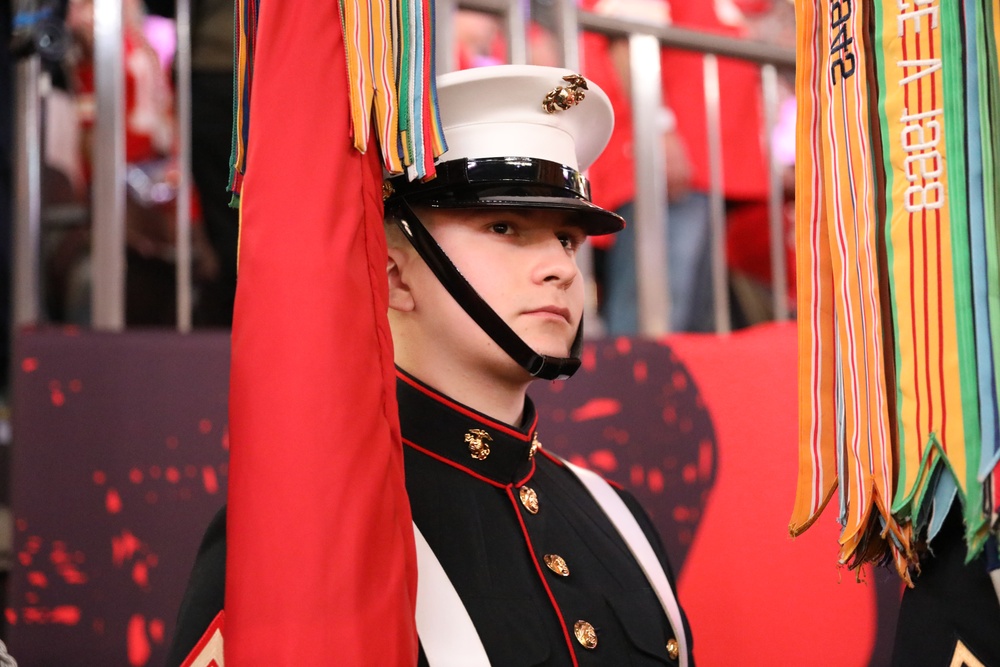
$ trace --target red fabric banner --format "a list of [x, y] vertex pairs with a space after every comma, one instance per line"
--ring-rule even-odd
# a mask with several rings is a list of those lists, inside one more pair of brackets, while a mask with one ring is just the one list
[[344, 45], [337, 4], [288, 0], [261, 4], [257, 31], [250, 134], [243, 192], [239, 276], [233, 332], [230, 410], [231, 443], [226, 596], [226, 664], [321, 665], [403, 665], [416, 663], [417, 641], [413, 618], [416, 580], [411, 518], [404, 485], [389, 331], [379, 152], [372, 143], [364, 155], [352, 149]]
[[[712, 418], [718, 446], [717, 476], [680, 578], [678, 592], [694, 632], [698, 665], [809, 665], [813, 667], [887, 664], [885, 654], [872, 655], [877, 640], [892, 639], [892, 628], [877, 627], [876, 583], [889, 575], [867, 569], [853, 573], [837, 567], [831, 558], [840, 528], [834, 516], [823, 517], [806, 533], [792, 540], [784, 529], [794, 494], [797, 471], [796, 324], [781, 323], [751, 328], [726, 337], [683, 335], [668, 338], [671, 350], [689, 371]], [[856, 576], [868, 583], [855, 583]]]

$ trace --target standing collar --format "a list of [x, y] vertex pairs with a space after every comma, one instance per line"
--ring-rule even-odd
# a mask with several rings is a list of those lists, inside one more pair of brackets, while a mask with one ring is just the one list
[[487, 481], [499, 485], [518, 484], [531, 475], [534, 468], [532, 444], [536, 441], [537, 414], [530, 399], [525, 399], [522, 428], [503, 423], [445, 396], [397, 367], [397, 393], [402, 436], [405, 445]]

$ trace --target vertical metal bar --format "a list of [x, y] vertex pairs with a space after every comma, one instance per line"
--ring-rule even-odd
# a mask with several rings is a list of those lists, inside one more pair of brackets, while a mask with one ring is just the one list
[[527, 43], [528, 25], [528, 0], [512, 0], [508, 5], [504, 20], [508, 50], [508, 56], [511, 64], [528, 64], [528, 47]]
[[191, 41], [190, 0], [176, 0], [176, 34], [177, 44], [176, 57], [178, 84], [177, 111], [179, 138], [179, 171], [176, 204], [176, 265], [177, 329], [181, 332], [189, 332], [192, 327], [192, 253], [190, 208], [191, 196], [191, 83]]
[[579, 43], [580, 37], [580, 28], [578, 20], [579, 11], [575, 0], [557, 0], [556, 18], [557, 24], [557, 38], [560, 43], [560, 48], [563, 67], [579, 73], [583, 68]]
[[39, 82], [40, 74], [40, 58], [35, 54], [18, 62], [16, 67], [14, 155], [15, 184], [13, 292], [13, 324], [17, 326], [33, 324], [39, 322], [41, 309], [40, 284], [41, 184], [40, 180], [41, 156], [41, 116]]
[[[582, 72], [579, 38], [578, 9], [575, 0], [556, 0], [556, 37], [558, 41], [562, 66], [575, 72]], [[584, 333], [589, 338], [602, 336], [606, 333], [603, 324], [598, 315], [599, 304], [597, 283], [594, 274], [594, 258], [593, 247], [588, 243], [581, 247], [577, 257], [579, 268], [586, 285], [585, 320]]]
[[435, 15], [435, 62], [436, 69], [435, 76], [457, 70], [457, 52], [454, 25], [457, 6], [456, 0], [434, 0], [433, 4]]
[[785, 245], [783, 219], [783, 182], [781, 168], [777, 162], [773, 147], [773, 134], [778, 122], [779, 105], [777, 69], [772, 65], [763, 65], [761, 71], [765, 117], [765, 136], [768, 148], [767, 152], [769, 169], [769, 225], [770, 255], [772, 274], [772, 288], [774, 319], [782, 322], [789, 318], [789, 309], [787, 295], [787, 279], [785, 259]]
[[706, 54], [703, 59], [704, 85], [708, 146], [710, 189], [709, 197], [712, 252], [712, 272], [715, 324], [717, 333], [725, 334], [731, 331], [731, 323], [727, 279], [725, 236], [725, 206], [723, 188], [723, 174], [719, 77], [717, 58], [712, 54]]
[[94, 61], [96, 98], [96, 114], [92, 147], [93, 172], [92, 205], [92, 324], [97, 329], [122, 330], [125, 324], [125, 155], [125, 122], [123, 0], [94, 0]]
[[669, 284], [666, 246], [667, 224], [665, 167], [658, 116], [662, 101], [659, 40], [653, 35], [632, 34], [629, 38], [629, 57], [636, 181], [635, 219], [639, 333], [646, 336], [657, 336], [669, 332], [670, 326]]

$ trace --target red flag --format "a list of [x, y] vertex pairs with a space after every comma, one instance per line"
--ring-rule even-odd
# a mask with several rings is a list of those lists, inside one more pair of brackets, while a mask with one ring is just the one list
[[226, 663], [233, 665], [413, 665], [418, 654], [414, 615], [416, 576], [411, 518], [404, 485], [390, 336], [387, 320], [386, 248], [382, 224], [381, 169], [378, 150], [371, 144], [365, 156], [352, 149], [344, 47], [337, 4], [286, 0], [261, 3], [257, 26], [246, 175], [243, 184], [239, 274], [233, 333], [230, 409], [231, 435], [226, 596]]

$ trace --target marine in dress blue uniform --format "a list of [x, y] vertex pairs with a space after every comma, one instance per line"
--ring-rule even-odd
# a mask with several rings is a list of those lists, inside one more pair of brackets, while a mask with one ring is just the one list
[[[457, 614], [472, 620], [467, 630], [490, 666], [693, 665], [691, 630], [676, 603], [674, 577], [652, 522], [631, 495], [577, 470], [545, 449], [533, 405], [526, 396], [518, 424], [508, 424], [463, 403], [461, 396], [448, 396], [400, 366], [397, 370], [397, 390], [407, 486], [415, 528], [446, 576], [443, 586], [457, 593]], [[386, 213], [452, 296], [479, 327], [530, 376], [549, 379], [570, 377], [579, 365], [580, 329], [565, 357], [534, 351], [492, 308], [458, 270], [420, 220], [432, 210], [555, 210], [588, 235], [621, 230], [621, 218], [591, 204], [583, 170], [608, 142], [613, 116], [606, 95], [569, 71], [552, 68], [509, 66], [455, 73], [439, 79], [440, 108], [449, 150], [439, 161], [437, 178], [424, 184], [397, 178], [385, 182]], [[205, 535], [178, 619], [169, 665], [180, 665], [224, 605], [225, 513], [221, 509]], [[473, 665], [440, 649], [441, 637], [425, 636], [428, 618], [446, 612], [424, 586], [425, 561], [419, 561], [417, 629], [421, 632], [420, 665]]]

